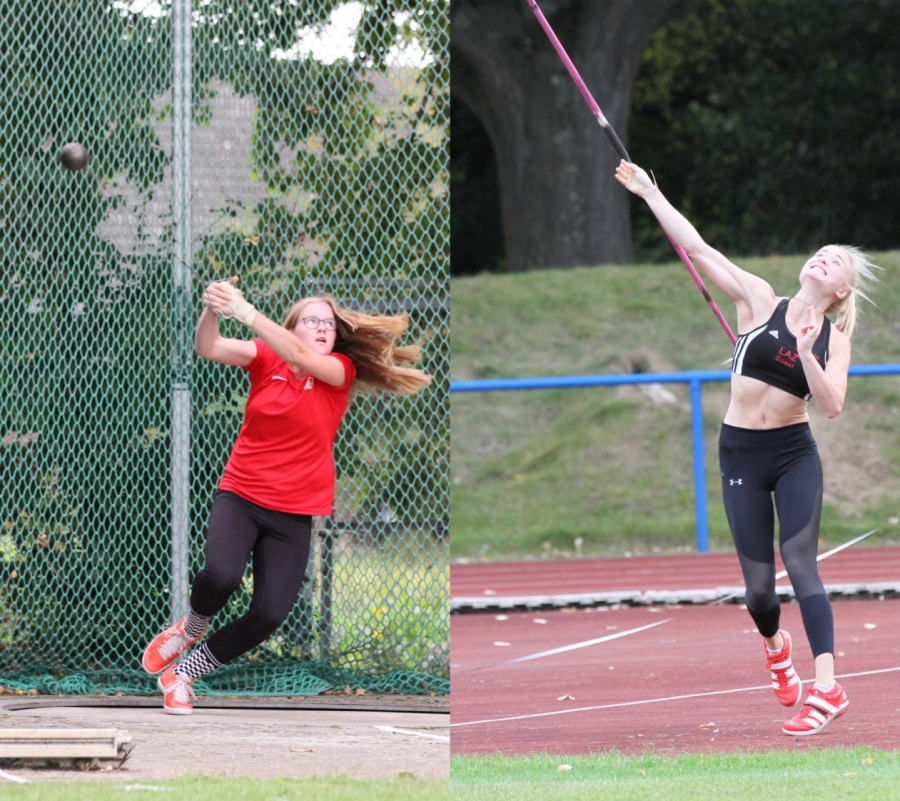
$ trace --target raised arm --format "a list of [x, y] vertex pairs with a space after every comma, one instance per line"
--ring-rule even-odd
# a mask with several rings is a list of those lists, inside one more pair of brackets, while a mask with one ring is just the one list
[[318, 353], [306, 346], [291, 332], [262, 314], [246, 301], [236, 286], [239, 278], [233, 277], [230, 283], [216, 282], [208, 285], [203, 300], [210, 309], [226, 310], [227, 315], [244, 324], [284, 360], [295, 375], [300, 376], [309, 374], [333, 386], [343, 386], [346, 381], [346, 371], [341, 361], [331, 356]]
[[254, 342], [221, 337], [218, 330], [218, 316], [211, 311], [209, 307], [205, 306], [199, 320], [195, 336], [195, 352], [200, 356], [209, 360], [224, 364], [245, 367], [250, 364], [257, 354], [257, 348]]
[[673, 207], [643, 169], [623, 160], [616, 171], [616, 179], [630, 191], [642, 197], [670, 237], [681, 246], [718, 289], [737, 304], [740, 318], [745, 310], [752, 317], [755, 308], [761, 306], [769, 307], [776, 296], [770, 285], [762, 279], [736, 266], [722, 254], [705, 242], [691, 223]]

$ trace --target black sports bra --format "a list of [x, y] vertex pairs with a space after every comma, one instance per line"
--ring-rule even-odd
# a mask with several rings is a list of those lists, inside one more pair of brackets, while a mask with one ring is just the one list
[[[757, 379], [804, 400], [808, 401], [811, 395], [797, 348], [796, 337], [788, 331], [785, 319], [786, 312], [790, 299], [784, 298], [779, 303], [771, 317], [764, 325], [738, 337], [735, 346], [732, 372]], [[826, 316], [819, 335], [812, 350], [814, 356], [824, 369], [827, 362], [831, 323]]]

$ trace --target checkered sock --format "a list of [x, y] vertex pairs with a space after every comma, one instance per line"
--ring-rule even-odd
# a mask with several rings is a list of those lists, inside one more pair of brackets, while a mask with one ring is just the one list
[[184, 631], [189, 639], [194, 639], [200, 636], [208, 625], [212, 617], [201, 616], [192, 609], [191, 609], [185, 619], [184, 626]]
[[206, 643], [205, 643], [192, 652], [190, 656], [175, 668], [174, 675], [188, 682], [192, 682], [200, 676], [209, 673], [213, 671], [221, 665], [210, 652]]

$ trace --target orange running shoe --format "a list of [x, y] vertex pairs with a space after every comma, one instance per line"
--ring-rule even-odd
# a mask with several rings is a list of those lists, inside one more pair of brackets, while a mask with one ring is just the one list
[[801, 690], [801, 682], [792, 664], [791, 656], [792, 646], [792, 641], [788, 632], [780, 630], [784, 642], [781, 650], [775, 654], [770, 654], [766, 647], [767, 663], [767, 669], [771, 670], [772, 685], [777, 698], [782, 705], [789, 707], [795, 705], [799, 699]]
[[185, 618], [183, 618], [153, 639], [144, 652], [142, 659], [142, 666], [148, 673], [155, 674], [161, 672], [174, 662], [177, 657], [202, 637], [206, 630], [207, 625], [196, 638], [189, 638], [184, 631]]
[[845, 714], [849, 706], [849, 701], [841, 685], [836, 683], [832, 690], [824, 692], [815, 688], [810, 688], [804, 705], [800, 713], [784, 724], [783, 729], [784, 734], [796, 736], [812, 735], [821, 731], [833, 720]]
[[190, 699], [196, 697], [192, 687], [192, 683], [174, 674], [175, 667], [171, 666], [158, 679], [158, 685], [164, 695], [164, 711], [169, 714], [186, 715], [192, 714], [193, 707]]

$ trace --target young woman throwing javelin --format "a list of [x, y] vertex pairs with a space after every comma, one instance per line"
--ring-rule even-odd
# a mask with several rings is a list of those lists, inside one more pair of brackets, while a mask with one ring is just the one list
[[[251, 385], [243, 423], [212, 504], [205, 550], [206, 564], [192, 582], [189, 615], [157, 636], [148, 646], [141, 662], [148, 673], [158, 673], [166, 713], [191, 714], [192, 682], [262, 643], [284, 621], [297, 599], [306, 570], [311, 534], [311, 517], [332, 514], [335, 476], [332, 446], [353, 390], [402, 394], [416, 392], [431, 381], [431, 377], [407, 364], [419, 360], [420, 348], [396, 344], [408, 329], [408, 317], [371, 316], [341, 308], [332, 297], [306, 298], [291, 306], [283, 327], [264, 316], [243, 298], [235, 279], [208, 285], [195, 338], [195, 351], [203, 358], [248, 370]], [[218, 630], [176, 667], [173, 661], [204, 635], [210, 621], [240, 584], [250, 554], [253, 560], [254, 587], [249, 612]], [[237, 319], [257, 336], [249, 341], [221, 337], [218, 330], [218, 317]]]
[[775, 587], [773, 494], [779, 521], [780, 552], [800, 605], [802, 619], [815, 662], [815, 684], [808, 690], [802, 711], [783, 725], [784, 734], [814, 735], [849, 708], [846, 693], [834, 678], [834, 631], [831, 605], [817, 571], [816, 558], [823, 490], [822, 467], [808, 423], [808, 402], [812, 396], [828, 418], [835, 418], [844, 405], [857, 301], [873, 278], [873, 266], [856, 247], [827, 245], [804, 263], [799, 276], [799, 290], [791, 297], [778, 298], [768, 282], [737, 267], [702, 239], [685, 217], [675, 210], [641, 168], [622, 160], [616, 172], [617, 180], [633, 193], [642, 196], [664, 229], [688, 254], [718, 288], [736, 304], [739, 334], [732, 364], [731, 399], [720, 434], [719, 451], [725, 509], [743, 573], [748, 610], [764, 640], [767, 664], [778, 701], [792, 707], [801, 697], [801, 682], [792, 664], [792, 640], [787, 631], [779, 628], [780, 606]]

